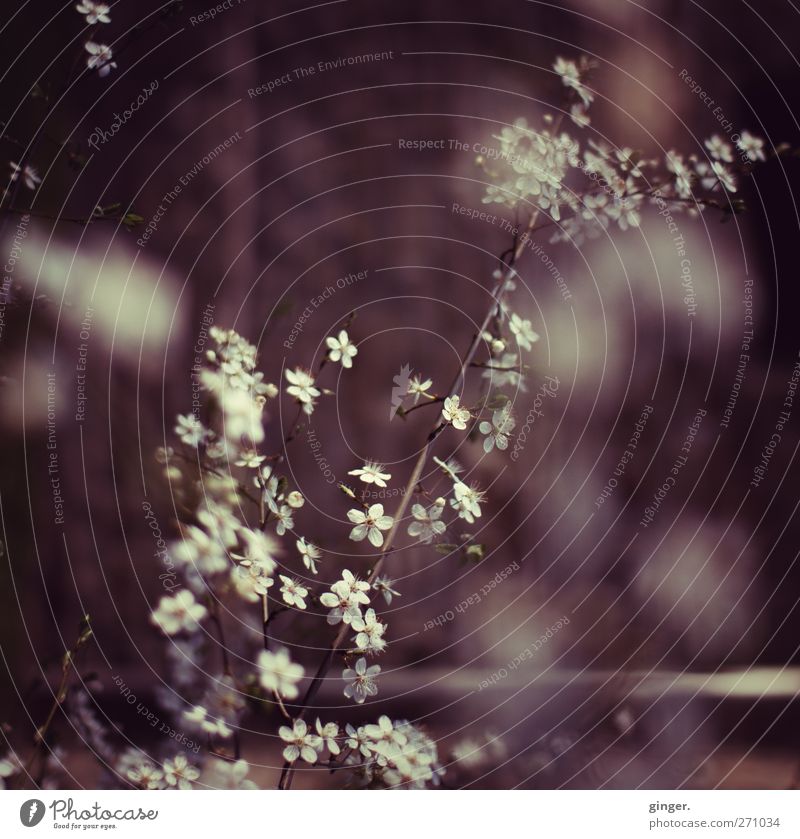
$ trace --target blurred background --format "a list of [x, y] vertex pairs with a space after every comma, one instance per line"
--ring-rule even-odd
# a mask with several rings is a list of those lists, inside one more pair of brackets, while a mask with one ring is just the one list
[[[798, 147], [797, 12], [791, 3], [566, 1], [261, 3], [249, 0], [201, 21], [209, 3], [114, 3], [106, 37], [119, 67], [105, 79], [90, 75], [62, 90], [84, 37], [72, 5], [41, 0], [6, 13], [1, 35], [10, 59], [2, 76], [3, 154], [15, 162], [26, 147], [43, 183], [35, 194], [21, 185], [3, 205], [2, 448], [1, 714], [9, 741], [21, 749], [45, 716], [82, 614], [90, 613], [95, 638], [81, 659], [98, 707], [131, 743], [156, 737], [113, 685], [118, 675], [152, 708], [165, 670], [164, 645], [149, 622], [164, 570], [142, 502], [149, 502], [165, 539], [176, 537], [176, 507], [155, 448], [173, 444], [174, 415], [192, 409], [192, 366], [209, 317], [255, 342], [268, 381], [280, 382], [283, 366], [310, 366], [345, 318], [359, 351], [354, 370], [342, 374], [287, 455], [286, 471], [308, 499], [297, 528], [326, 552], [320, 579], [331, 583], [343, 566], [366, 572], [370, 558], [347, 540], [346, 499], [323, 479], [305, 434], [312, 429], [337, 480], [368, 458], [387, 464], [394, 488], [403, 486], [432, 419], [427, 411], [388, 421], [393, 380], [404, 364], [445, 388], [489, 303], [491, 273], [512, 239], [502, 227], [453, 212], [453, 204], [480, 209], [485, 181], [473, 148], [521, 116], [534, 123], [560, 106], [562, 85], [550, 68], [556, 56], [594, 58], [590, 137], [660, 158], [670, 149], [699, 154], [708, 135], [747, 131]], [[472, 532], [488, 547], [483, 560], [468, 563], [401, 539], [386, 568], [402, 595], [383, 611], [391, 638], [377, 700], [341, 708], [341, 683], [326, 683], [317, 701], [330, 718], [361, 723], [383, 713], [418, 721], [438, 740], [451, 787], [789, 787], [797, 780], [798, 523], [795, 517], [800, 407], [781, 420], [800, 348], [796, 325], [797, 162], [781, 156], [740, 184], [748, 211], [724, 222], [716, 212], [680, 219], [695, 297], [689, 301], [672, 235], [654, 210], [644, 214], [641, 230], [615, 231], [579, 247], [540, 240], [563, 282], [532, 253], [522, 255], [514, 307], [540, 333], [515, 413], [524, 419], [548, 375], [558, 380], [517, 461], [445, 433], [434, 453], [455, 456], [488, 492], [484, 517]], [[279, 761], [273, 723], [244, 738], [255, 779], [274, 785]], [[293, 654], [311, 670], [328, 635], [321, 620], [317, 639], [289, 619], [281, 631]], [[75, 748], [65, 786], [98, 784], [97, 762]], [[285, 396], [270, 403], [266, 439], [278, 444], [295, 409]], [[692, 444], [673, 486], [644, 518], [691, 434]], [[111, 137], [111, 125], [153, 81], [157, 87]], [[306, 306], [332, 288], [296, 337], [291, 331]], [[636, 453], [608, 486], [638, 426]], [[780, 422], [779, 436], [760, 479], [755, 472]], [[128, 230], [115, 204], [143, 219]], [[83, 224], [99, 205], [110, 215]], [[64, 725], [65, 746], [79, 738]]]

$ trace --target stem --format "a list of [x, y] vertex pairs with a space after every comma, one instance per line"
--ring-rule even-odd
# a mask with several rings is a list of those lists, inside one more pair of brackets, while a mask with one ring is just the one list
[[406, 416], [414, 411], [432, 404], [439, 403], [444, 401], [444, 397], [431, 397], [430, 401], [417, 404], [407, 409], [402, 409], [402, 416]]
[[[434, 441], [446, 425], [436, 422], [429, 434], [419, 454], [394, 516], [393, 524], [385, 540], [381, 554], [366, 581], [371, 585], [380, 573], [392, 548], [408, 505], [426, 464]], [[481, 342], [483, 333], [493, 318], [500, 304], [507, 282], [513, 277], [513, 265], [524, 250], [526, 240], [523, 236], [515, 247], [509, 260], [507, 270], [496, 284], [491, 295], [492, 301], [462, 360], [448, 393], [452, 394], [460, 389]], [[333, 642], [327, 651], [303, 698], [297, 719], [304, 718], [322, 683], [336, 653], [343, 643], [351, 627], [343, 622]], [[281, 774], [278, 789], [288, 789], [291, 782], [290, 764], [285, 763]], [[534, 227], [540, 211], [537, 210], [531, 217], [526, 233], [530, 233]]]
[[[44, 751], [46, 746], [45, 739], [57, 712], [61, 707], [66, 698], [69, 678], [77, 654], [93, 634], [89, 624], [89, 617], [87, 614], [82, 620], [78, 638], [72, 648], [66, 652], [62, 658], [62, 672], [59, 685], [54, 695], [54, 701], [44, 722], [37, 730], [34, 738], [35, 748], [24, 767], [24, 773], [30, 780], [32, 770], [37, 758], [44, 755]], [[44, 761], [40, 770], [38, 781], [40, 781], [45, 769]]]
[[268, 626], [270, 618], [269, 614], [268, 595], [265, 593], [262, 597], [262, 628], [264, 649], [269, 652], [269, 635]]

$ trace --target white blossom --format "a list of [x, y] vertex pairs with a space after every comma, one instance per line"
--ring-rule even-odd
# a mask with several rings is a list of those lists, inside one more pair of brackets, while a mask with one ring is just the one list
[[97, 42], [89, 41], [85, 45], [85, 49], [89, 54], [87, 61], [87, 67], [90, 69], [97, 69], [99, 77], [104, 77], [117, 67], [116, 63], [111, 60], [113, 56], [112, 50], [108, 45], [95, 43]]
[[373, 483], [378, 487], [384, 488], [387, 486], [386, 482], [390, 480], [392, 475], [384, 472], [385, 467], [379, 463], [368, 461], [362, 467], [348, 472], [349, 475], [358, 477], [363, 482], [369, 484]]
[[308, 591], [299, 581], [279, 574], [282, 585], [280, 590], [284, 602], [290, 606], [293, 605], [302, 610], [306, 609], [305, 599], [308, 595]]
[[581, 72], [578, 66], [574, 61], [564, 59], [559, 56], [553, 66], [554, 71], [560, 76], [563, 84], [567, 87], [575, 91], [580, 97], [584, 107], [589, 106], [594, 99], [594, 95], [583, 85], [581, 78]]
[[299, 491], [296, 490], [289, 492], [285, 499], [288, 506], [293, 509], [298, 509], [304, 506], [305, 502], [304, 496]]
[[316, 563], [322, 555], [320, 549], [310, 542], [306, 542], [305, 537], [296, 540], [296, 547], [302, 558], [304, 566], [315, 575], [318, 573]]
[[286, 389], [287, 393], [295, 398], [297, 402], [303, 406], [303, 411], [309, 415], [313, 412], [316, 397], [320, 396], [320, 392], [315, 386], [314, 379], [309, 372], [298, 367], [293, 370], [286, 369], [285, 376], [289, 384]]
[[198, 705], [183, 713], [183, 719], [185, 723], [191, 727], [211, 736], [218, 736], [224, 739], [227, 739], [233, 736], [233, 732], [223, 717], [215, 717], [210, 715], [206, 707]]
[[385, 541], [382, 532], [391, 529], [393, 522], [392, 516], [384, 515], [383, 504], [377, 503], [370, 506], [366, 512], [358, 509], [351, 509], [347, 514], [349, 520], [355, 525], [350, 532], [349, 538], [354, 541], [361, 541], [366, 537], [374, 547], [381, 547]]
[[276, 533], [283, 536], [287, 531], [291, 531], [294, 527], [293, 510], [288, 504], [283, 504], [279, 506], [273, 505], [272, 511], [276, 521]]
[[164, 785], [163, 779], [164, 775], [162, 771], [148, 761], [145, 760], [128, 770], [127, 777], [135, 785], [141, 789], [146, 790], [150, 790], [163, 789]]
[[226, 571], [230, 565], [225, 545], [218, 539], [211, 536], [203, 529], [194, 525], [185, 525], [182, 529], [182, 541], [172, 544], [171, 555], [178, 564], [192, 569], [201, 575], [211, 575]]
[[244, 561], [231, 570], [231, 582], [238, 595], [248, 602], [253, 603], [259, 602], [268, 593], [268, 589], [274, 584], [274, 580], [266, 570], [266, 566], [261, 563], [250, 562]]
[[453, 395], [444, 399], [444, 406], [442, 410], [442, 416], [446, 422], [451, 423], [454, 428], [458, 430], [465, 430], [467, 426], [467, 422], [471, 419], [471, 412], [466, 408], [461, 407], [460, 402], [460, 397], [457, 395]]
[[419, 539], [420, 543], [429, 544], [433, 538], [444, 533], [447, 525], [440, 519], [446, 503], [444, 498], [438, 498], [427, 510], [423, 505], [417, 503], [413, 504], [411, 512], [414, 519], [408, 527], [408, 535]]
[[192, 415], [182, 415], [178, 414], [176, 418], [176, 425], [174, 430], [179, 439], [187, 445], [196, 448], [205, 438], [207, 433], [206, 430], [200, 421]]
[[243, 467], [256, 469], [266, 460], [265, 456], [261, 455], [254, 449], [245, 448], [241, 451], [238, 459], [235, 461], [235, 465]]
[[509, 323], [509, 327], [519, 346], [523, 349], [530, 351], [532, 348], [532, 344], [538, 341], [540, 337], [533, 329], [530, 320], [521, 318], [517, 313], [512, 313]]
[[370, 584], [357, 578], [346, 568], [342, 573], [342, 578], [331, 586], [330, 592], [323, 593], [320, 598], [321, 604], [331, 610], [327, 618], [328, 624], [335, 625], [342, 621], [346, 624], [351, 624], [354, 619], [361, 617], [361, 606], [370, 604], [367, 592], [370, 588]]
[[263, 441], [264, 435], [261, 417], [263, 403], [263, 399], [253, 398], [250, 392], [233, 388], [225, 388], [220, 397], [220, 403], [223, 414], [223, 426], [226, 438], [233, 443], [238, 444], [242, 437], [247, 437], [252, 443], [257, 444]]
[[367, 666], [366, 658], [360, 657], [356, 662], [354, 668], [348, 668], [344, 670], [342, 675], [344, 680], [349, 682], [344, 689], [344, 695], [348, 698], [354, 699], [359, 704], [363, 704], [367, 697], [376, 695], [378, 691], [375, 680], [381, 669], [379, 665]]
[[166, 760], [163, 765], [164, 777], [167, 786], [185, 790], [192, 789], [192, 782], [196, 780], [200, 777], [200, 771], [188, 761], [185, 755], [179, 754], [170, 760]]
[[541, 209], [546, 211], [557, 221], [560, 217], [560, 205], [575, 200], [563, 184], [569, 170], [579, 164], [579, 145], [565, 133], [555, 136], [547, 129], [535, 131], [529, 127], [524, 119], [519, 119], [511, 126], [505, 126], [495, 138], [499, 141], [499, 148], [491, 161], [479, 159], [493, 182], [487, 188], [483, 202], [488, 203], [503, 203], [514, 209], [519, 202], [533, 202]]
[[731, 192], [736, 192], [736, 182], [734, 176], [723, 164], [718, 161], [714, 161], [711, 165], [712, 170], [726, 191]]
[[340, 362], [344, 368], [351, 368], [353, 364], [352, 358], [356, 356], [358, 351], [356, 346], [351, 342], [347, 333], [345, 330], [341, 330], [337, 337], [330, 337], [326, 338], [326, 343], [329, 349], [328, 354], [328, 358], [333, 362]]
[[474, 523], [475, 519], [481, 516], [480, 504], [484, 497], [485, 493], [478, 490], [473, 486], [468, 486], [459, 480], [454, 485], [454, 498], [450, 500], [450, 504], [458, 513], [459, 517], [465, 519], [469, 524]]
[[482, 377], [490, 380], [491, 386], [498, 388], [508, 385], [524, 392], [525, 388], [524, 377], [520, 369], [519, 355], [513, 353], [505, 353], [502, 357], [491, 362], [483, 372]]
[[321, 740], [323, 745], [327, 747], [331, 755], [338, 755], [341, 750], [339, 745], [336, 739], [339, 735], [339, 728], [337, 724], [332, 722], [323, 725], [318, 717], [315, 723], [316, 731]]
[[293, 727], [283, 726], [279, 727], [279, 736], [287, 745], [283, 751], [284, 760], [292, 764], [301, 757], [305, 762], [312, 764], [317, 761], [319, 752], [323, 745], [321, 737], [310, 732], [305, 721], [298, 719], [293, 722]]
[[159, 606], [151, 615], [151, 621], [169, 635], [173, 635], [183, 630], [192, 631], [198, 629], [198, 622], [206, 617], [207, 613], [205, 606], [196, 602], [194, 594], [189, 589], [181, 589], [173, 596], [165, 596], [160, 599]]
[[733, 150], [729, 143], [716, 134], [704, 141], [704, 144], [711, 157], [720, 161], [729, 163], [733, 162]]
[[415, 375], [409, 383], [406, 396], [414, 396], [414, 404], [417, 404], [421, 395], [427, 395], [427, 391], [432, 387], [432, 379], [422, 379], [419, 375]]
[[111, 19], [109, 15], [110, 7], [104, 3], [96, 3], [91, 0], [82, 0], [75, 8], [80, 14], [84, 16], [87, 24], [92, 25], [96, 23], [110, 23]]
[[263, 650], [259, 655], [258, 662], [260, 684], [267, 691], [273, 692], [284, 699], [293, 700], [297, 698], [299, 694], [298, 685], [302, 679], [305, 672], [302, 666], [291, 661], [288, 650], [280, 648], [275, 652]]
[[235, 761], [223, 760], [212, 756], [206, 763], [202, 777], [203, 786], [211, 789], [224, 790], [257, 789], [256, 783], [246, 778], [250, 768], [248, 763], [243, 759]]
[[505, 450], [508, 446], [508, 436], [514, 429], [516, 422], [511, 412], [510, 402], [493, 412], [491, 423], [483, 420], [478, 427], [482, 434], [487, 435], [483, 445], [485, 452], [489, 453], [496, 445], [498, 449]]
[[9, 161], [11, 171], [10, 178], [12, 182], [17, 180], [21, 172], [24, 183], [28, 189], [34, 190], [39, 183], [41, 183], [41, 179], [36, 169], [26, 163], [22, 168], [17, 162]]
[[400, 593], [393, 588], [394, 580], [385, 575], [379, 575], [373, 581], [372, 586], [374, 589], [382, 594], [387, 605], [391, 605], [392, 598], [401, 596]]
[[754, 162], [758, 160], [763, 161], [766, 159], [763, 149], [764, 147], [764, 141], [746, 131], [742, 131], [736, 143], [738, 149], [745, 154], [749, 160]]
[[386, 646], [386, 642], [383, 638], [387, 626], [378, 619], [373, 608], [369, 608], [363, 617], [355, 618], [351, 624], [351, 628], [357, 633], [354, 639], [357, 649], [362, 652], [373, 652], [378, 653], [383, 652]]

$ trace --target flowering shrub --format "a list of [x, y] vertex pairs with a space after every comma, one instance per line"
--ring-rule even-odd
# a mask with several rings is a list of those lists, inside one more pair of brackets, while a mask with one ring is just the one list
[[[397, 413], [404, 415], [433, 406], [431, 427], [394, 511], [366, 500], [371, 487], [387, 488], [396, 478], [377, 460], [352, 465], [353, 486], [342, 485], [341, 539], [371, 546], [380, 553], [365, 576], [339, 566], [316, 541], [313, 517], [304, 515], [305, 498], [282, 468], [286, 449], [322, 400], [336, 395], [323, 382], [336, 364], [344, 376], [358, 376], [359, 350], [348, 321], [327, 337], [322, 357], [279, 374], [260, 370], [256, 347], [235, 331], [213, 326], [200, 382], [208, 397], [208, 416], [178, 415], [174, 427], [174, 445], [158, 452], [184, 518], [169, 553], [181, 584], [157, 602], [149, 620], [165, 639], [173, 689], [161, 697], [177, 731], [186, 732], [197, 749], [170, 749], [155, 758], [135, 748], [113, 757], [104, 731], [81, 690], [69, 694], [69, 711], [89, 743], [114, 766], [114, 782], [143, 789], [253, 788], [239, 735], [246, 718], [265, 714], [282, 750], [281, 788], [290, 786], [296, 765], [315, 765], [362, 786], [422, 788], [438, 785], [446, 772], [436, 744], [422, 726], [388, 716], [371, 707], [380, 696], [381, 656], [393, 640], [380, 608], [402, 594], [387, 573], [392, 549], [400, 539], [480, 560], [485, 547], [463, 528], [477, 524], [489, 499], [451, 456], [433, 456], [433, 446], [448, 430], [503, 458], [516, 424], [514, 395], [525, 388], [525, 353], [535, 353], [539, 337], [530, 320], [513, 310], [517, 263], [527, 242], [544, 229], [550, 241], [578, 244], [614, 225], [623, 231], [638, 227], [647, 205], [695, 215], [712, 208], [734, 213], [738, 179], [767, 157], [763, 141], [743, 131], [735, 148], [715, 134], [706, 141], [707, 158], [670, 151], [663, 159], [581, 138], [595, 97], [589, 85], [591, 61], [558, 59], [554, 65], [568, 98], [563, 115], [545, 115], [536, 128], [523, 118], [495, 134], [497, 154], [478, 160], [489, 181], [483, 200], [511, 210], [526, 221], [492, 275], [492, 303], [449, 385], [418, 375], [407, 382]], [[310, 714], [312, 700], [331, 669], [339, 676], [340, 697], [365, 710], [359, 727]], [[290, 611], [307, 623], [307, 636], [326, 649], [316, 670], [308, 673], [281, 639], [281, 615]], [[280, 398], [294, 405], [295, 420], [276, 451], [268, 450], [264, 425], [265, 405]], [[117, 67], [110, 47], [88, 39], [86, 67], [104, 77]], [[109, 24], [109, 6], [85, 1], [76, 7], [89, 25]], [[448, 487], [443, 494], [430, 494], [419, 478], [431, 459]], [[11, 179], [36, 189], [39, 175], [28, 163], [11, 161]], [[22, 776], [24, 764], [12, 754], [0, 762], [1, 779]], [[465, 379], [479, 367], [477, 396], [469, 397]]]

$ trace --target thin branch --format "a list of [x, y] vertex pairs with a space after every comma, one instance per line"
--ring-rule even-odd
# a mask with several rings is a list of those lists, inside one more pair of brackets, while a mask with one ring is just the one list
[[[381, 554], [366, 581], [371, 585], [380, 573], [392, 548], [407, 508], [427, 462], [434, 441], [445, 427], [437, 418], [437, 423], [429, 433], [417, 459], [394, 516], [393, 523], [384, 542]], [[482, 340], [482, 335], [493, 319], [507, 287], [507, 283], [514, 275], [513, 265], [525, 249], [527, 237], [520, 237], [507, 263], [508, 267], [491, 292], [492, 301], [462, 360], [458, 371], [448, 391], [450, 394], [458, 392], [464, 383], [466, 372], [472, 363]], [[302, 700], [298, 719], [304, 718], [321, 685], [337, 651], [344, 642], [350, 630], [350, 626], [343, 622], [333, 642], [327, 651]], [[285, 762], [277, 788], [288, 789], [291, 783], [291, 765]], [[530, 234], [536, 224], [540, 210], [532, 214], [526, 233]]]

